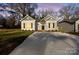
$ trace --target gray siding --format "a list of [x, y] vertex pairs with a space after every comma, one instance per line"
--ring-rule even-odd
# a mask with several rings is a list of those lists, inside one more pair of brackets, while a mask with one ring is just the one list
[[74, 24], [71, 24], [63, 22], [64, 23], [60, 23], [58, 24], [59, 30], [59, 31], [66, 32], [74, 32]]

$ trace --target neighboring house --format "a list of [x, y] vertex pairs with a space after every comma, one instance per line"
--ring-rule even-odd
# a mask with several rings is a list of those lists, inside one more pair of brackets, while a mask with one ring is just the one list
[[79, 21], [78, 19], [75, 23], [75, 32], [79, 32]]
[[53, 17], [55, 16], [48, 15], [41, 20], [39, 21], [37, 21], [31, 17], [27, 15], [25, 17], [21, 19], [21, 29], [24, 30], [38, 30], [39, 32], [39, 30], [52, 31], [57, 31], [58, 29], [57, 22], [57, 18]]
[[[59, 31], [66, 32], [76, 32], [78, 30], [77, 25], [78, 24], [74, 25], [76, 24], [74, 23], [79, 23], [77, 20], [78, 20], [78, 18], [74, 18], [76, 19], [68, 20], [67, 19], [60, 21], [62, 22], [58, 22]], [[76, 29], [75, 30], [75, 28], [76, 28]]]
[[59, 31], [64, 32], [74, 32], [74, 24], [72, 24], [68, 22], [63, 21], [58, 23]]
[[27, 15], [19, 21], [21, 21], [21, 30], [35, 30], [35, 22], [36, 20], [31, 17]]

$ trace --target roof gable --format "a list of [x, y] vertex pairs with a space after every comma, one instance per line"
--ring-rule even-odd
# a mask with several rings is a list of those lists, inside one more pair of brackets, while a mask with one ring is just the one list
[[41, 20], [40, 21], [44, 20], [47, 21], [56, 21], [57, 18], [51, 15], [48, 15]]
[[36, 20], [34, 19], [28, 15], [25, 16], [25, 17], [20, 20], [20, 21], [27, 20]]
[[64, 22], [68, 22], [67, 23], [73, 24], [78, 21], [79, 18], [75, 18], [70, 20], [69, 19], [65, 19], [58, 23]]
[[64, 22], [58, 22], [59, 24], [64, 23], [65, 23], [73, 25], [74, 23], [66, 21], [62, 21]]

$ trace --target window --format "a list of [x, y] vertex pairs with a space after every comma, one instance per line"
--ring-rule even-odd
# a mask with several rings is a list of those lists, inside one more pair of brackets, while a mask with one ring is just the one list
[[33, 23], [31, 23], [31, 28], [33, 28]]
[[52, 24], [54, 29], [55, 26], [55, 23]]
[[50, 29], [50, 22], [48, 25]]
[[25, 28], [25, 23], [23, 23], [23, 28]]

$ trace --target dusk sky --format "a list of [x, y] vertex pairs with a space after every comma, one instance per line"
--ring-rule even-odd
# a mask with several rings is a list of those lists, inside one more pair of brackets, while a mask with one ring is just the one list
[[68, 5], [68, 3], [38, 3], [38, 9], [54, 9], [52, 10], [57, 11], [61, 8], [66, 5]]
[[[46, 10], [44, 9], [50, 10], [59, 11], [59, 9], [60, 9], [64, 6], [66, 6], [70, 4], [72, 3], [36, 3], [38, 4], [38, 9], [36, 9], [36, 13], [40, 10]], [[74, 5], [78, 4], [79, 7], [79, 4], [78, 3], [73, 3], [71, 4], [76, 4]], [[4, 14], [3, 12], [0, 12], [0, 14]], [[7, 14], [7, 12], [4, 13]], [[9, 7], [8, 9], [10, 9]], [[6, 5], [6, 4], [5, 3], [5, 5]], [[6, 15], [4, 15], [4, 16], [5, 16]]]

